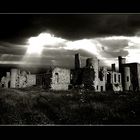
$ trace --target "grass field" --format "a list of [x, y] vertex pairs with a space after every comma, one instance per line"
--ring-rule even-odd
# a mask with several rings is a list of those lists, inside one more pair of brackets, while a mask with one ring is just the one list
[[54, 125], [54, 124], [59, 125], [64, 125], [68, 124], [73, 125], [91, 125], [114, 124], [140, 124], [140, 93], [115, 93], [111, 92], [105, 93], [94, 93], [90, 91], [50, 91], [45, 91], [44, 89], [33, 87], [34, 88], [18, 89], [0, 89], [0, 124], [3, 125], [11, 124], [14, 125]]

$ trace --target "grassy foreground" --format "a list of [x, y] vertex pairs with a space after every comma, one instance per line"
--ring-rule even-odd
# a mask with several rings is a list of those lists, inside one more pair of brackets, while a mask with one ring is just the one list
[[82, 91], [84, 92], [76, 91], [56, 91], [58, 92], [50, 91], [45, 91], [44, 89], [33, 87], [34, 88], [18, 89], [0, 89], [0, 124], [3, 125], [9, 124], [18, 125], [48, 125], [46, 124], [52, 125], [57, 124], [61, 125], [66, 124], [94, 125], [94, 124], [98, 125], [105, 124], [140, 124], [140, 93], [120, 93], [120, 94], [108, 92], [109, 93], [94, 93], [90, 91]]

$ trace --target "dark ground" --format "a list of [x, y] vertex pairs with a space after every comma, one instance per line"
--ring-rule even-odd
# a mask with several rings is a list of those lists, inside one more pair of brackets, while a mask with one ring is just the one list
[[110, 125], [117, 124], [140, 124], [140, 93], [131, 93], [133, 92], [125, 93], [115, 93], [111, 92], [105, 93], [94, 93], [90, 91], [47, 91], [43, 89], [35, 87], [30, 88], [22, 89], [0, 89], [0, 124], [3, 125], [32, 125], [72, 125], [93, 125], [112, 124]]

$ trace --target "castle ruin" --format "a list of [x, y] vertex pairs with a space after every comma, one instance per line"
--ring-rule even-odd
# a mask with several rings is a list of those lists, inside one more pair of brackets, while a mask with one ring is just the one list
[[19, 69], [12, 68], [10, 72], [6, 72], [6, 76], [3, 76], [1, 79], [0, 85], [1, 87], [10, 88], [23, 88], [35, 85], [36, 83], [36, 75], [30, 74], [30, 72], [24, 71], [22, 71]]
[[8, 72], [6, 72], [6, 76], [2, 76], [1, 79], [0, 83], [0, 87], [7, 88], [23, 88], [33, 86], [39, 86], [43, 88], [55, 90], [67, 90], [71, 88], [80, 88], [92, 90], [96, 92], [102, 92], [111, 90], [114, 91], [139, 91], [140, 89], [140, 64], [136, 63], [126, 63], [126, 60], [120, 56], [118, 56], [119, 71], [117, 71], [114, 64], [111, 65], [111, 70], [106, 69], [108, 68], [100, 65], [100, 61], [96, 58], [98, 57], [88, 58], [86, 60], [86, 65], [83, 67], [81, 67], [81, 63], [80, 54], [75, 54], [75, 68], [73, 69], [67, 69], [58, 67], [54, 68], [49, 68], [45, 70], [47, 71], [39, 74], [31, 74], [30, 72], [24, 71], [18, 68], [13, 68]]

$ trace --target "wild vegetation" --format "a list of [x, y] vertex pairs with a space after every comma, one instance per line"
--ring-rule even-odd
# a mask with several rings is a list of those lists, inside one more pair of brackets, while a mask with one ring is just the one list
[[82, 91], [78, 90], [64, 91], [46, 91], [45, 89], [34, 87], [30, 88], [20, 89], [0, 89], [0, 124], [3, 125], [11, 124], [14, 125], [87, 125], [118, 124], [140, 124], [140, 93], [124, 92], [119, 93], [109, 92], [95, 93], [91, 91]]

